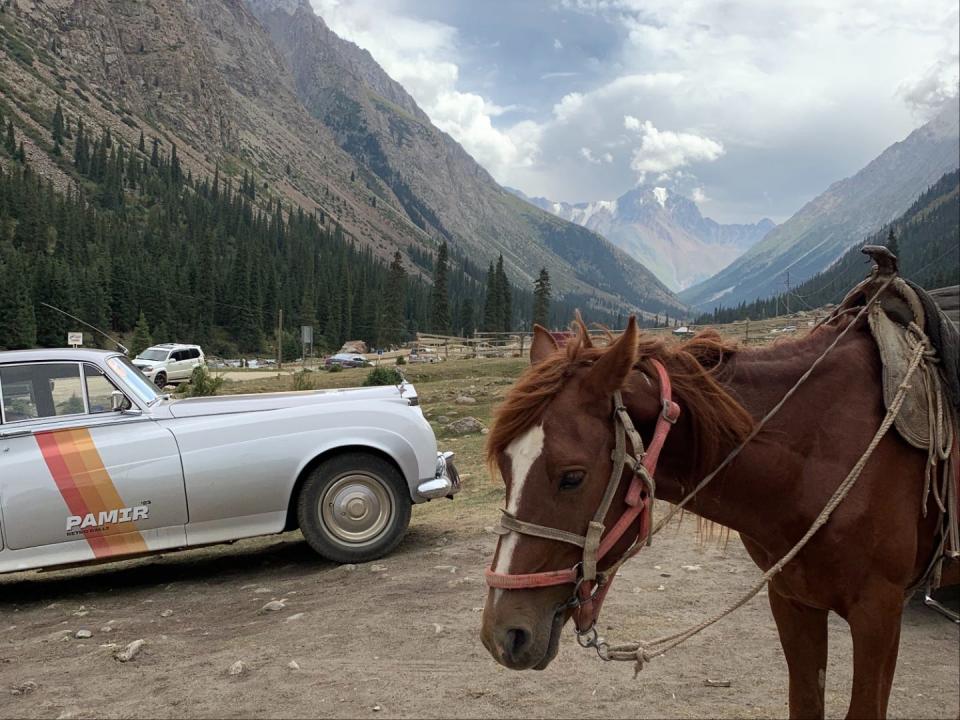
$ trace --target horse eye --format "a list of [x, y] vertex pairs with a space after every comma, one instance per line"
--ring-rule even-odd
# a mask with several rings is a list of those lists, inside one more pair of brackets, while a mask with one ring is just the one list
[[564, 472], [561, 477], [559, 486], [561, 490], [567, 490], [577, 488], [583, 481], [586, 474], [584, 470], [570, 470]]

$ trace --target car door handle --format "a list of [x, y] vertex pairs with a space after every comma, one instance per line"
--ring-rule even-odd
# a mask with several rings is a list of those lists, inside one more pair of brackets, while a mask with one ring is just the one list
[[17, 430], [4, 432], [0, 432], [0, 439], [7, 439], [12, 438], [32, 435], [33, 434], [32, 430], [26, 429], [21, 430]]

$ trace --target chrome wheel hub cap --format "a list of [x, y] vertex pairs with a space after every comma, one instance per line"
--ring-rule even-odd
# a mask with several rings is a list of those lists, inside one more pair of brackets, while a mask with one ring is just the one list
[[324, 493], [318, 508], [325, 528], [337, 540], [353, 544], [368, 542], [380, 535], [389, 522], [393, 511], [393, 507], [390, 495], [382, 483], [375, 477], [361, 473], [352, 473], [336, 479]]

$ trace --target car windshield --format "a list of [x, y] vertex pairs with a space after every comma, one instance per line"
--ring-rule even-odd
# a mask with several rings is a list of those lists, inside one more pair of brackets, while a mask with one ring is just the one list
[[154, 386], [126, 356], [112, 356], [105, 361], [107, 365], [143, 403], [149, 406], [159, 398]]
[[162, 361], [167, 359], [168, 353], [170, 351], [157, 349], [148, 349], [138, 354], [137, 359], [152, 361]]

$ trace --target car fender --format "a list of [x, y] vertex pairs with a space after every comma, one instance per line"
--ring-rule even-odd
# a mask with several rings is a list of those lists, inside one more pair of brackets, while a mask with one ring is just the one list
[[318, 446], [314, 455], [303, 460], [296, 473], [295, 486], [290, 486], [289, 493], [292, 494], [312, 468], [320, 461], [339, 452], [371, 450], [388, 458], [396, 465], [402, 474], [407, 485], [409, 496], [413, 502], [423, 501], [416, 492], [416, 488], [420, 481], [430, 476], [435, 465], [435, 452], [427, 456], [429, 462], [424, 466], [422, 457], [418, 457], [417, 451], [411, 442], [398, 433], [382, 428], [351, 428], [341, 436]]

